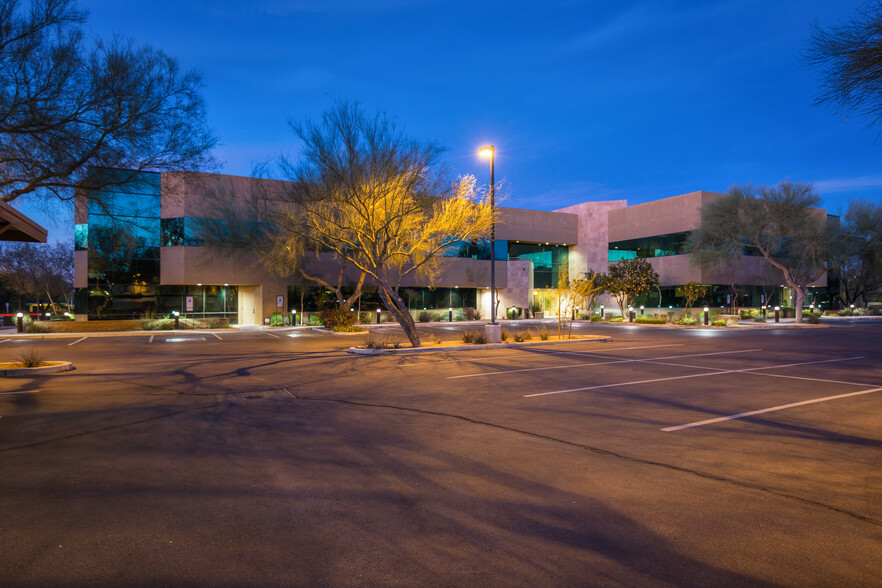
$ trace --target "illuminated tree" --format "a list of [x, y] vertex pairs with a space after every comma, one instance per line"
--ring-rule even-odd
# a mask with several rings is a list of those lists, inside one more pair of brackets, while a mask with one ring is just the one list
[[613, 296], [617, 303], [623, 316], [628, 305], [629, 300], [649, 291], [658, 285], [659, 277], [650, 263], [643, 258], [622, 260], [609, 265], [608, 273], [603, 285], [606, 292]]
[[680, 287], [680, 291], [686, 300], [685, 308], [689, 309], [699, 299], [707, 295], [709, 287], [700, 285], [696, 282], [692, 281]]

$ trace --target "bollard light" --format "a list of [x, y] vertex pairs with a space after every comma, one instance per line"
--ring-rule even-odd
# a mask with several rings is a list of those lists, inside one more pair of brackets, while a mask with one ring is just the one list
[[775, 314], [775, 321], [776, 323], [780, 322], [780, 308], [779, 306], [775, 306], [774, 308]]
[[640, 316], [644, 316], [644, 305], [641, 305], [640, 308]]
[[23, 314], [22, 312], [18, 312], [16, 316], [17, 318], [17, 332], [22, 334], [23, 330]]
[[703, 312], [704, 310], [704, 325], [707, 326], [709, 325], [709, 307], [704, 307]]
[[381, 309], [379, 308], [376, 309], [377, 317], [377, 324], [380, 324], [381, 318]]
[[175, 327], [174, 325], [175, 330], [179, 329], [179, 319], [180, 315], [179, 311], [175, 310], [176, 311], [173, 311]]
[[453, 318], [453, 311], [452, 307], [449, 307], [448, 312], [449, 310], [449, 322], [452, 322]]
[[600, 309], [601, 319], [604, 320], [605, 320], [605, 314], [604, 305], [602, 304], [600, 305]]

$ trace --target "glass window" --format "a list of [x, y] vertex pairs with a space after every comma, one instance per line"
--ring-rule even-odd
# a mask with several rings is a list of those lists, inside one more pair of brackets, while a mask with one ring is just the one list
[[75, 224], [75, 250], [88, 250], [88, 224]]
[[508, 249], [509, 259], [529, 259], [533, 264], [534, 288], [557, 288], [562, 267], [568, 264], [568, 247], [559, 245], [551, 245], [527, 243], [508, 242]]
[[667, 256], [684, 254], [686, 251], [685, 246], [690, 233], [688, 231], [613, 242], [609, 242], [608, 255], [608, 261], [613, 262], [625, 259], [644, 258]]

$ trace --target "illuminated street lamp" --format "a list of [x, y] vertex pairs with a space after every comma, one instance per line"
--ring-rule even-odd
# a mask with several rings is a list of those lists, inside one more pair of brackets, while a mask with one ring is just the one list
[[490, 300], [491, 304], [491, 324], [496, 325], [495, 286], [495, 175], [495, 146], [491, 145], [483, 148], [479, 151], [479, 156], [490, 159], [490, 193], [491, 215], [491, 236], [490, 251], [491, 271], [490, 282], [491, 296]]

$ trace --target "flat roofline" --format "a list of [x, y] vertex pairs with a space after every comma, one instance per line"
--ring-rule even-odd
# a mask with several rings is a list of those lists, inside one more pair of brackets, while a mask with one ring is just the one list
[[10, 241], [43, 243], [47, 243], [47, 230], [5, 202], [0, 201], [0, 241]]

